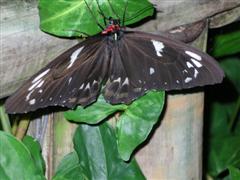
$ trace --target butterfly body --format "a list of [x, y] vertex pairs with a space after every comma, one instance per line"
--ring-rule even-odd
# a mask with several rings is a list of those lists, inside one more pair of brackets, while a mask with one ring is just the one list
[[14, 94], [8, 99], [5, 106], [8, 113], [25, 113], [50, 106], [60, 106], [73, 108], [77, 105], [87, 106], [95, 101], [103, 86], [103, 94], [107, 102], [114, 104], [123, 103], [130, 103], [150, 90], [167, 90], [184, 89], [218, 83], [222, 81], [224, 74], [212, 57], [198, 50], [180, 42], [162, 36], [136, 31], [127, 31], [121, 28], [118, 21], [110, 19], [110, 23], [107, 27], [101, 34], [91, 37], [71, 48], [56, 58], [31, 78]]

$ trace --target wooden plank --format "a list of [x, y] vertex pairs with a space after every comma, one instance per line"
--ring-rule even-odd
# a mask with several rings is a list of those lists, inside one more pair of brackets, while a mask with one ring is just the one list
[[[0, 24], [1, 30], [0, 35], [1, 39], [0, 60], [0, 75], [1, 79], [0, 84], [0, 98], [6, 97], [15, 91], [27, 79], [35, 73], [62, 52], [77, 43], [78, 41], [59, 38], [44, 33], [39, 30], [39, 21], [37, 5], [38, 0], [21, 0], [23, 1], [15, 0], [1, 0], [1, 18]], [[157, 9], [162, 12], [157, 13], [157, 18], [148, 22], [143, 26], [137, 28], [149, 32], [154, 32], [169, 29], [176, 26], [188, 23], [191, 23], [225, 10], [240, 6], [240, 0], [205, 0], [191, 1], [187, 0], [171, 1], [166, 0], [160, 2], [156, 0], [151, 0], [151, 2], [155, 3]]]
[[[196, 91], [191, 90], [187, 91], [179, 91], [173, 94], [168, 93], [165, 106], [165, 110], [159, 124], [155, 126], [155, 130], [148, 142], [136, 153], [136, 158], [143, 172], [147, 179], [157, 180], [158, 179], [172, 179], [176, 180], [191, 179], [198, 180], [202, 179], [202, 146], [203, 136], [202, 138], [203, 122], [204, 92], [200, 90]], [[201, 35], [193, 44], [194, 46], [206, 51], [208, 26], [207, 25]]]
[[211, 18], [210, 19], [210, 28], [218, 28], [229, 24], [234, 22], [238, 20], [240, 20], [240, 7], [235, 7], [237, 8], [234, 8], [230, 10], [216, 15]]
[[140, 27], [140, 29], [146, 31], [150, 32], [163, 31], [170, 29], [175, 26], [179, 26], [183, 24], [187, 24], [191, 23], [210, 17], [214, 16], [214, 15], [240, 6], [240, 1], [238, 0], [182, 0], [165, 0], [161, 1], [157, 0], [149, 0], [154, 4], [155, 4], [156, 9], [159, 11], [156, 16], [156, 19], [144, 23], [144, 26]]
[[1, 40], [0, 75], [1, 79], [0, 84], [0, 98], [8, 95], [12, 93], [27, 79], [35, 73], [63, 51], [76, 44], [77, 40], [71, 40], [58, 38], [44, 33], [39, 30], [39, 19], [38, 15], [37, 2], [36, 0], [30, 1], [23, 1], [13, 0], [9, 1], [5, 0], [1, 3], [1, 20], [0, 24], [1, 28]]
[[202, 178], [202, 141], [203, 119], [203, 104], [204, 94], [200, 92], [197, 93], [179, 94], [167, 96], [166, 107], [163, 118], [161, 118], [161, 122], [155, 127], [155, 130], [147, 144], [136, 153], [137, 160], [143, 172], [147, 179], [152, 180], [201, 180]]

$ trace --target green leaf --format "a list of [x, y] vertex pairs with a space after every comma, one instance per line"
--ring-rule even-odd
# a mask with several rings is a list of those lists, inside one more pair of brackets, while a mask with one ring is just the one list
[[[39, 4], [40, 16], [40, 26], [42, 30], [55, 35], [60, 36], [64, 36], [68, 37], [84, 35], [84, 37], [86, 32], [89, 35], [93, 35], [101, 32], [101, 28], [97, 25], [96, 21], [100, 24], [105, 28], [104, 19], [100, 13], [99, 14], [100, 10], [97, 2], [99, 2], [99, 6], [106, 17], [120, 18], [121, 21], [124, 15], [125, 7], [127, 8], [125, 15], [125, 25], [132, 24], [148, 16], [152, 16], [154, 10], [152, 4], [145, 0], [138, 1], [134, 0], [96, 0], [86, 0], [88, 8], [84, 0], [53, 1], [45, 0], [40, 0]], [[114, 10], [117, 14], [112, 11]]]
[[135, 160], [129, 162], [125, 162], [120, 158], [118, 153], [115, 134], [112, 128], [105, 123], [98, 126], [80, 125], [76, 131], [74, 138], [74, 147], [78, 155], [81, 166], [82, 166], [83, 172], [87, 177], [88, 179], [95, 180], [109, 180], [107, 179], [116, 180], [122, 179], [133, 180], [138, 180], [145, 179]]
[[25, 136], [22, 141], [26, 147], [27, 147], [30, 152], [36, 166], [40, 171], [39, 173], [44, 174], [45, 172], [45, 163], [43, 158], [41, 154], [41, 147], [39, 143], [38, 144], [37, 140], [30, 136]]
[[159, 116], [161, 113], [164, 103], [164, 99], [165, 93], [160, 91], [150, 91], [145, 95], [136, 100], [131, 104], [127, 106], [123, 104], [117, 105], [113, 105], [106, 103], [102, 96], [99, 97], [97, 102], [86, 108], [78, 107], [75, 111], [71, 111], [65, 112], [65, 118], [77, 122], [82, 122], [90, 124], [96, 124], [115, 112], [119, 111], [123, 111], [117, 124], [117, 135], [119, 152], [121, 156], [124, 160], [128, 160], [132, 154], [133, 150], [147, 138], [152, 129], [154, 124], [158, 121]]
[[229, 127], [229, 122], [235, 106], [237, 102], [233, 101], [234, 102], [222, 103], [216, 102], [212, 104], [209, 112], [211, 112], [209, 119], [205, 122], [209, 123], [208, 127], [210, 127], [207, 139], [206, 140], [208, 144], [207, 163], [207, 169], [208, 173], [215, 177], [216, 177], [221, 173], [227, 169], [230, 165], [240, 167], [240, 136], [239, 129], [236, 129], [236, 133], [232, 133]]
[[0, 149], [0, 175], [1, 179], [7, 179], [11, 180], [22, 179], [28, 179], [41, 180], [45, 179], [44, 175], [41, 173], [41, 169], [36, 165], [34, 160], [29, 150], [23, 143], [19, 141], [13, 136], [7, 133], [0, 131], [0, 140], [1, 144]]
[[240, 52], [239, 43], [240, 45], [240, 25], [236, 23], [237, 24], [234, 24], [230, 27], [226, 27], [226, 29], [224, 29], [214, 37], [214, 41], [212, 55], [215, 57], [219, 57], [236, 54]]
[[151, 91], [137, 100], [132, 103], [128, 108], [120, 117], [117, 123], [117, 130], [118, 146], [119, 152], [121, 156], [124, 160], [129, 160], [130, 157], [134, 149], [140, 144], [145, 141], [152, 129], [154, 125], [158, 120], [164, 105], [164, 99], [165, 95], [164, 91], [160, 92], [161, 91]]
[[77, 179], [78, 180], [82, 180], [87, 179], [83, 173], [82, 170], [81, 166], [79, 163], [78, 155], [77, 154], [75, 150], [64, 157], [58, 166], [55, 174], [53, 178], [53, 180], [73, 180]]
[[235, 102], [227, 103], [218, 103], [216, 102], [211, 105], [208, 106], [211, 106], [210, 111], [212, 113], [208, 114], [209, 116], [209, 121], [206, 123], [209, 123], [210, 128], [209, 133], [209, 138], [219, 138], [221, 139], [222, 137], [231, 136], [231, 131], [230, 131], [228, 122], [230, 121], [230, 118], [236, 103]]
[[[240, 68], [240, 57], [229, 57], [231, 58], [226, 58], [223, 60], [222, 60], [220, 64], [223, 69], [225, 73], [227, 78], [232, 82], [234, 86], [237, 90], [240, 95], [240, 70], [239, 72]], [[240, 50], [240, 47], [239, 48]]]
[[226, 170], [228, 166], [234, 166], [240, 168], [240, 135], [236, 135], [234, 136], [225, 137], [219, 138], [214, 138], [210, 140], [211, 147], [210, 150], [208, 165], [209, 169], [209, 173], [213, 176], [217, 176], [218, 175], [222, 172]]
[[116, 105], [107, 104], [102, 95], [100, 95], [97, 101], [91, 105], [85, 108], [78, 106], [76, 110], [71, 110], [64, 113], [65, 118], [72, 121], [77, 122], [82, 122], [90, 124], [96, 124], [115, 112], [121, 110], [125, 110], [127, 107], [128, 106], [124, 104]]
[[232, 166], [231, 166], [227, 169], [229, 169], [231, 180], [239, 180], [240, 178], [240, 169], [238, 168], [236, 168]]

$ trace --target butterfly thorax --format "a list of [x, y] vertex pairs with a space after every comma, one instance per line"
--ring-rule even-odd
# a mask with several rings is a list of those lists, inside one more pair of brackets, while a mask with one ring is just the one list
[[109, 23], [105, 30], [103, 30], [101, 34], [104, 35], [108, 35], [111, 39], [117, 41], [115, 40], [119, 40], [123, 33], [121, 30], [120, 23], [121, 22], [117, 19], [114, 19], [110, 17], [109, 19]]

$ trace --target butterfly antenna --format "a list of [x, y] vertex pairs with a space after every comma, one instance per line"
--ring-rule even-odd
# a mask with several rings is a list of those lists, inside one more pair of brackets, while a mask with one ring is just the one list
[[122, 21], [122, 25], [124, 28], [124, 25], [126, 13], [127, 8], [128, 4], [128, 0], [127, 0], [125, 4], [123, 16]]
[[153, 6], [147, 6], [147, 7], [140, 10], [135, 13], [135, 15], [130, 18], [125, 18], [125, 21], [129, 21], [132, 20], [146, 11], [153, 8], [151, 7]]
[[121, 19], [116, 12], [113, 7], [111, 3], [110, 4], [110, 0], [107, 0], [111, 10], [116, 17], [120, 20]]
[[84, 1], [92, 16], [92, 17], [95, 21], [98, 26], [103, 30], [104, 30], [104, 29], [100, 23], [98, 21], [94, 15], [93, 12], [86, 1], [87, 0], [84, 0]]
[[99, 11], [98, 11], [101, 16], [103, 16], [104, 20], [105, 27], [106, 25], [107, 27], [106, 19], [108, 19], [105, 15], [101, 8], [98, 0], [96, 0], [96, 1]]

